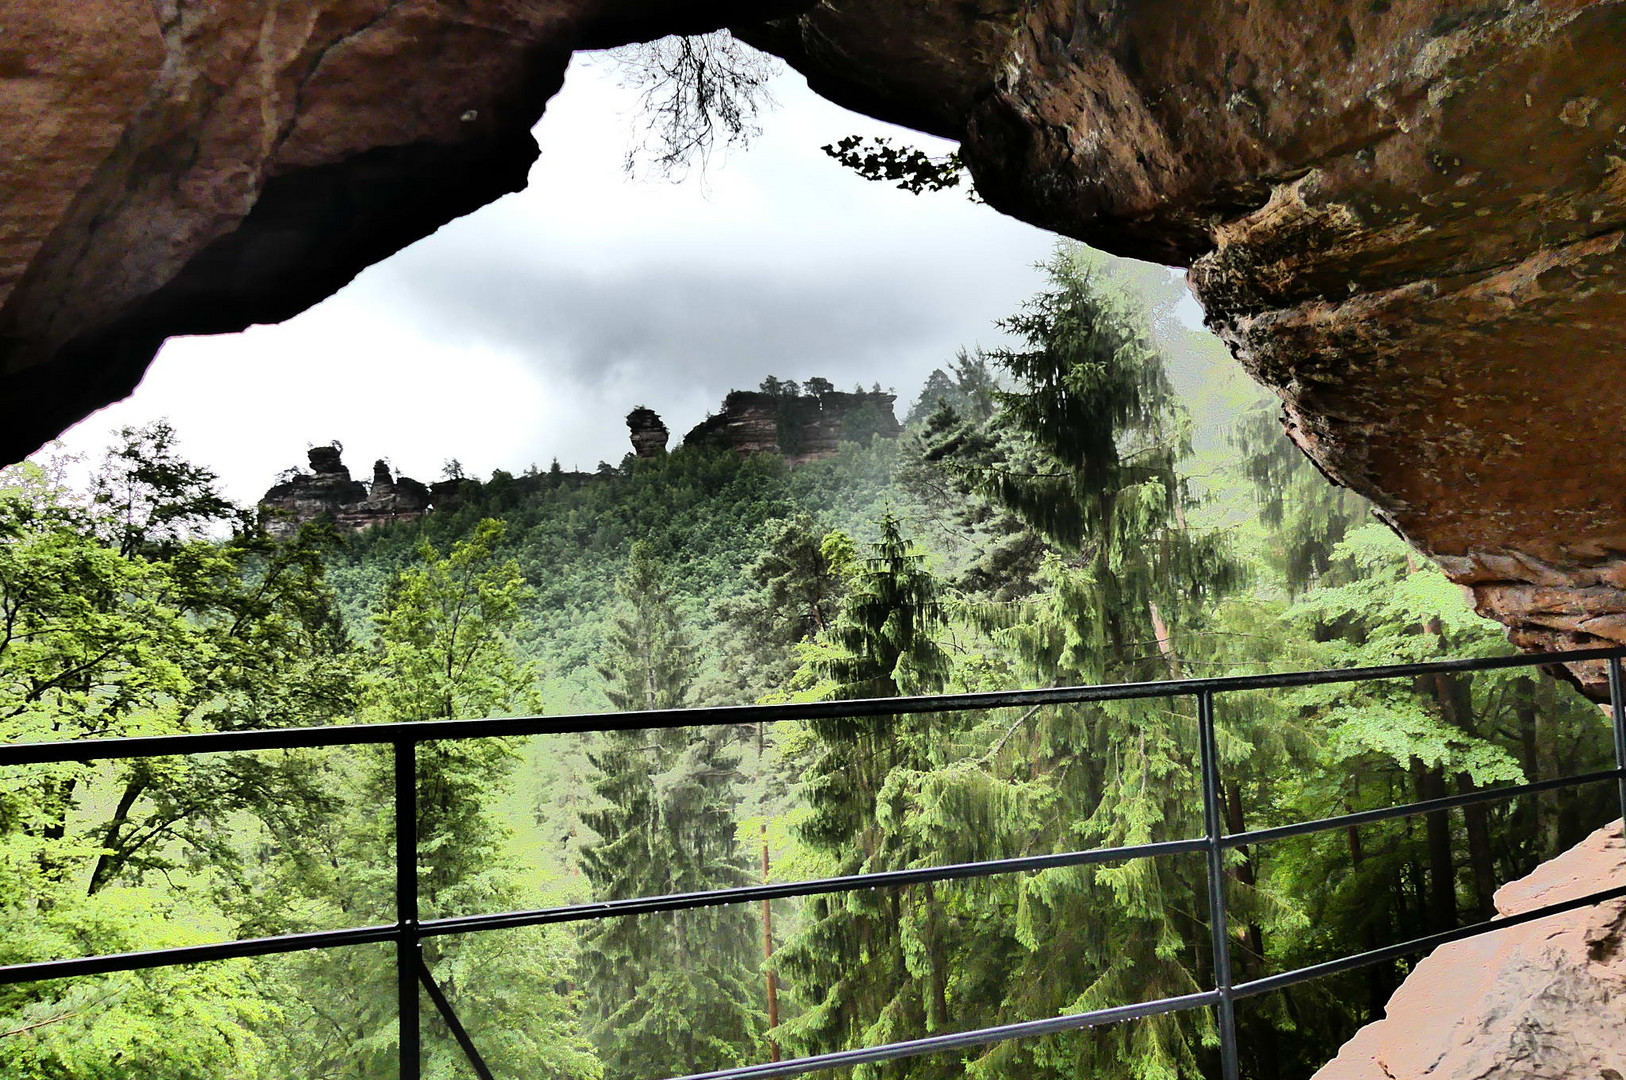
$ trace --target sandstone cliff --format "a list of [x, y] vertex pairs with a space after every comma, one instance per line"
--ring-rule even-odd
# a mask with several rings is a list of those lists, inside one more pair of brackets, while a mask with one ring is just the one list
[[771, 452], [781, 453], [791, 464], [800, 464], [834, 455], [843, 441], [861, 441], [871, 437], [894, 438], [902, 431], [894, 413], [895, 394], [878, 391], [849, 393], [830, 390], [814, 394], [731, 391], [724, 399], [721, 412], [702, 421], [684, 437], [684, 446], [719, 446], [733, 449], [742, 456]]
[[[1626, 1076], [1626, 900], [1615, 900], [1444, 946], [1421, 961], [1389, 1003], [1386, 1018], [1362, 1029], [1314, 1080], [1614, 1080]], [[1496, 907], [1504, 917], [1626, 883], [1626, 852], [1618, 823], [1599, 830], [1572, 850], [1496, 892]]]
[[269, 513], [267, 529], [274, 535], [289, 535], [305, 522], [328, 516], [339, 528], [356, 532], [374, 525], [417, 520], [429, 511], [432, 504], [430, 488], [408, 477], [393, 477], [386, 461], [375, 461], [371, 485], [355, 481], [341, 461], [341, 448], [336, 445], [314, 447], [308, 451], [309, 473], [295, 471], [266, 492], [258, 505]]

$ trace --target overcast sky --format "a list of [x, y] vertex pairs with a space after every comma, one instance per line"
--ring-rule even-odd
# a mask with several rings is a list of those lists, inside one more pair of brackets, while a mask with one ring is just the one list
[[999, 341], [993, 321], [1013, 311], [1041, 283], [1033, 267], [1052, 247], [1052, 237], [951, 192], [916, 196], [848, 174], [818, 148], [845, 135], [892, 133], [938, 153], [948, 147], [856, 115], [815, 97], [792, 71], [778, 77], [763, 136], [680, 183], [628, 179], [621, 170], [638, 104], [606, 56], [578, 57], [536, 131], [543, 152], [526, 189], [462, 219], [363, 274], [334, 297], [286, 323], [224, 336], [171, 340], [134, 396], [78, 424], [64, 439], [70, 451], [96, 455], [114, 428], [167, 416], [178, 429], [186, 455], [219, 471], [235, 499], [254, 500], [284, 466], [303, 464], [306, 445], [340, 439], [352, 472], [365, 479], [374, 458], [387, 455], [401, 472], [430, 481], [453, 456], [475, 475], [558, 460], [567, 468], [619, 461], [629, 447], [623, 416], [637, 404], [659, 411], [677, 440], [732, 388], [753, 388], [767, 375], [897, 388], [901, 414], [927, 374], [961, 347]]

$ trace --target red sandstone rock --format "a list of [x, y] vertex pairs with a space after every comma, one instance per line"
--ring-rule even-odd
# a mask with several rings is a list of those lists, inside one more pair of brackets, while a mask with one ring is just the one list
[[[1362, 1028], [1314, 1080], [1615, 1080], [1626, 1075], [1626, 899], [1545, 918], [1442, 947], [1419, 963], [1389, 1003], [1386, 1018]], [[1506, 916], [1626, 883], [1626, 853], [1618, 823], [1597, 831], [1578, 846], [1496, 893], [1496, 909]]]
[[[15, 458], [93, 408], [128, 392], [163, 338], [285, 318], [330, 293], [368, 264], [522, 183], [536, 150], [528, 134], [573, 50], [725, 25], [790, 59], [816, 90], [850, 107], [959, 140], [980, 192], [997, 209], [1119, 253], [1187, 265], [1213, 326], [1284, 403], [1288, 433], [1335, 478], [1362, 492], [1529, 648], [1626, 642], [1626, 470], [1620, 419], [1626, 408], [1626, 6], [1621, 0], [1526, 0], [1489, 6], [1463, 0], [1127, 3], [1116, 0], [685, 0], [297, 0], [141, 5], [11, 0], [0, 20], [0, 244], [0, 457]], [[1602, 690], [1595, 669], [1575, 669], [1591, 693]]]
[[655, 458], [666, 452], [669, 431], [657, 413], [646, 407], [640, 406], [635, 408], [627, 415], [626, 420], [635, 456], [642, 458]]
[[849, 393], [836, 391], [785, 396], [753, 391], [731, 391], [724, 399], [722, 411], [702, 421], [685, 436], [684, 445], [710, 445], [731, 448], [743, 457], [766, 453], [781, 453], [790, 464], [801, 464], [835, 455], [842, 441], [856, 441], [874, 435], [892, 439], [902, 432], [894, 413], [895, 394], [878, 391]]
[[427, 513], [431, 505], [430, 488], [408, 477], [394, 478], [386, 461], [376, 461], [370, 486], [354, 480], [341, 460], [341, 449], [336, 445], [314, 447], [307, 452], [311, 473], [295, 472], [268, 490], [258, 504], [268, 513], [267, 528], [272, 535], [289, 535], [303, 523], [325, 517], [344, 530], [359, 531], [374, 525], [417, 520]]

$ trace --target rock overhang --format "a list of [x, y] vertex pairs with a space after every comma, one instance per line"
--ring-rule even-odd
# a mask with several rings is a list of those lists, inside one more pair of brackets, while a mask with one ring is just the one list
[[[9, 66], [0, 66], [0, 95], [43, 120], [0, 131], [9, 201], [0, 211], [0, 436], [14, 458], [93, 408], [127, 393], [164, 337], [282, 319], [334, 291], [358, 271], [451, 219], [522, 185], [536, 149], [529, 132], [574, 50], [726, 25], [795, 65], [817, 91], [846, 106], [958, 140], [981, 193], [996, 209], [1118, 253], [1186, 266], [1212, 326], [1283, 403], [1290, 435], [1335, 479], [1358, 490], [1530, 648], [1626, 641], [1626, 456], [1620, 450], [1626, 317], [1626, 5], [1612, 0], [1474, 5], [1443, 0], [1277, 3], [1074, 0], [878, 0], [864, 5], [467, 0], [320, 0], [161, 7], [155, 19], [97, 0], [62, 18], [60, 5], [22, 0], [6, 13]], [[1575, 673], [1596, 693], [1599, 672]]]

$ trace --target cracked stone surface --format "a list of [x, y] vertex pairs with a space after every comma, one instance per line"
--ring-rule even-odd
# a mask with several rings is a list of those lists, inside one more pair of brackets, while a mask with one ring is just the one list
[[[0, 101], [11, 121], [0, 132], [0, 457], [18, 457], [93, 408], [128, 393], [165, 335], [224, 331], [287, 317], [333, 292], [363, 267], [523, 183], [536, 150], [529, 133], [574, 50], [723, 25], [790, 61], [819, 93], [858, 110], [958, 140], [981, 193], [996, 209], [1118, 253], [1187, 266], [1212, 325], [1254, 375], [1282, 396], [1288, 433], [1336, 479], [1360, 491], [1528, 648], [1626, 643], [1626, 453], [1621, 453], [1626, 334], [1626, 3], [1616, 0], [984, 0], [241, 0], [235, 3], [12, 0], [0, 16]], [[1601, 670], [1576, 664], [1570, 674], [1597, 697]]]
[[[1419, 963], [1388, 1004], [1385, 1018], [1361, 1029], [1313, 1080], [1615, 1080], [1626, 1075], [1626, 900], [1617, 899], [1444, 946]], [[1618, 822], [1592, 834], [1578, 846], [1496, 892], [1497, 912], [1506, 916], [1626, 884], [1626, 851]]]

